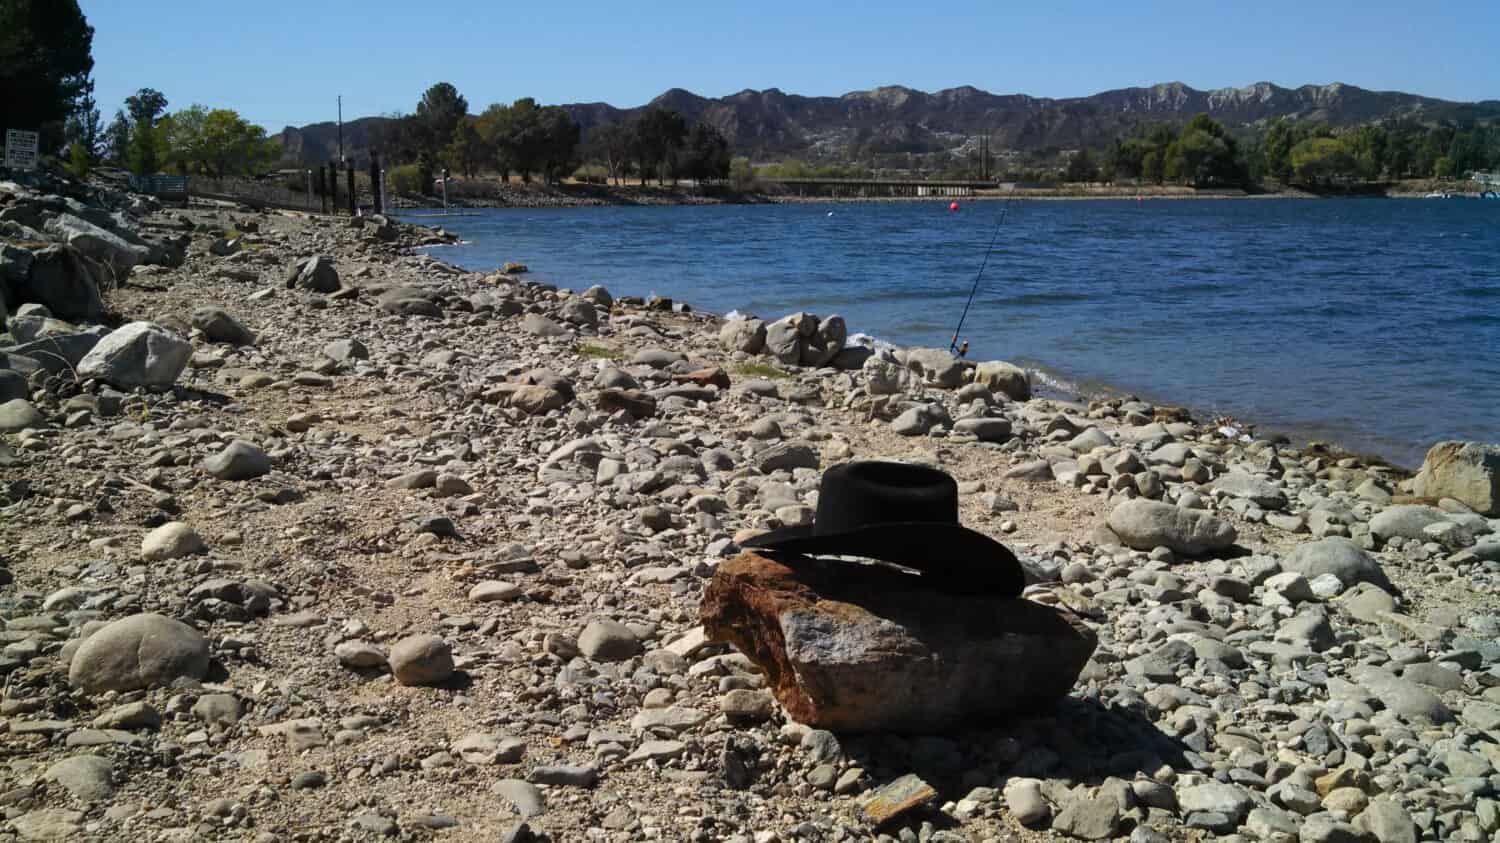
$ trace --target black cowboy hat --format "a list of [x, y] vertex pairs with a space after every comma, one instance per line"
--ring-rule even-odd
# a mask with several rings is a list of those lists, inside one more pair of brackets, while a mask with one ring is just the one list
[[745, 547], [781, 554], [854, 556], [893, 563], [921, 571], [924, 579], [945, 590], [1018, 596], [1025, 582], [1022, 569], [1013, 552], [989, 537], [959, 524], [957, 483], [950, 475], [938, 470], [910, 464], [871, 461], [840, 464], [824, 472], [814, 524], [772, 530], [741, 543]]

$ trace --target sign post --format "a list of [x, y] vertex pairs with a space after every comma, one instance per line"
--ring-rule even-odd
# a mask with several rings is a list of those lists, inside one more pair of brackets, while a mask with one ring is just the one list
[[6, 133], [4, 163], [6, 167], [24, 170], [34, 169], [37, 163], [39, 146], [39, 132], [8, 129]]

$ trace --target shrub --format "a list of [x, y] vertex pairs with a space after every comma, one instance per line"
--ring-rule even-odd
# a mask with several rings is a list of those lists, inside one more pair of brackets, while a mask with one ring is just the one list
[[397, 194], [410, 195], [420, 195], [424, 193], [422, 176], [420, 166], [416, 164], [405, 164], [391, 168], [388, 172], [391, 187]]
[[65, 167], [73, 176], [79, 179], [87, 179], [93, 167], [92, 156], [87, 146], [80, 141], [74, 141], [69, 148], [70, 161]]
[[573, 174], [574, 181], [590, 184], [607, 184], [608, 172], [602, 165], [591, 164], [578, 167]]

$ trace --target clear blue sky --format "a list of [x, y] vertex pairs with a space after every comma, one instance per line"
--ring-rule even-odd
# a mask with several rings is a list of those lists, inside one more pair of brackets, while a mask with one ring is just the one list
[[244, 4], [205, 3], [200, 0], [79, 0], [95, 34], [97, 97], [106, 122], [126, 96], [143, 86], [161, 89], [173, 110], [193, 103], [232, 108], [270, 130], [335, 118], [335, 95], [344, 95], [344, 118], [411, 110], [425, 87], [437, 81], [454, 82], [476, 113], [488, 104], [532, 95], [544, 103], [604, 101], [621, 106], [640, 105], [672, 86], [711, 96], [772, 87], [807, 95], [832, 95], [894, 83], [929, 91], [966, 84], [995, 92], [1064, 97], [1171, 80], [1206, 89], [1268, 81], [1288, 86], [1334, 82], [1462, 100], [1500, 99], [1500, 0], [1302, 0], [1074, 1], [1070, 0], [820, 3], [655, 0], [647, 3], [466, 0], [257, 0]]

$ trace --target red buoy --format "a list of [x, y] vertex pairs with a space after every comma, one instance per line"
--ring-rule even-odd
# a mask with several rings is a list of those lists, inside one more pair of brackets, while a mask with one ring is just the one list
[[954, 212], [959, 211], [960, 207], [959, 203], [955, 201], [955, 202], [950, 203], [949, 209]]

